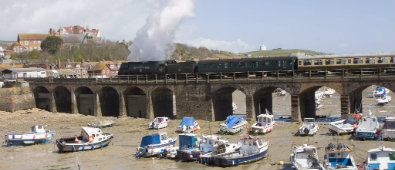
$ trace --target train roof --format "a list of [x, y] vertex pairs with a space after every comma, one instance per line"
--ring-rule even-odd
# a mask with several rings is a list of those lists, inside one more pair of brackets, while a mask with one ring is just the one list
[[395, 53], [367, 53], [365, 54], [345, 54], [327, 55], [321, 55], [305, 56], [301, 56], [297, 58], [299, 59], [309, 59], [326, 58], [337, 58], [358, 57], [382, 57], [395, 56]]
[[227, 59], [209, 60], [200, 60], [199, 63], [215, 63], [232, 62], [241, 62], [252, 61], [259, 61], [276, 60], [294, 60], [297, 58], [293, 56], [285, 56], [283, 57], [268, 57], [250, 58], [243, 58]]

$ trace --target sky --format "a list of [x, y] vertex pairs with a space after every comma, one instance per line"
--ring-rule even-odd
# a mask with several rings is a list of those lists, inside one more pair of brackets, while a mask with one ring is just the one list
[[[395, 0], [374, 1], [370, 0], [332, 0], [328, 1], [320, 0], [193, 0], [194, 6], [192, 14], [185, 17], [175, 29], [173, 41], [199, 47], [203, 46], [211, 49], [231, 51], [238, 53], [258, 50], [260, 45], [264, 44], [269, 49], [279, 48], [288, 49], [304, 49], [338, 54], [359, 53], [395, 52]], [[144, 26], [149, 16], [156, 10], [155, 2], [163, 0], [35, 0], [0, 0], [0, 40], [17, 41], [17, 33], [47, 33], [50, 28], [58, 28], [62, 26], [80, 25], [99, 29], [105, 39], [117, 41], [127, 40], [134, 40], [138, 31]]]

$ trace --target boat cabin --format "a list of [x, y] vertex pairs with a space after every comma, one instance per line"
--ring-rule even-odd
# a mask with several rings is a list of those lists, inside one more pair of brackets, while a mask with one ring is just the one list
[[169, 118], [167, 117], [156, 117], [155, 120], [156, 124], [157, 123], [167, 122]]
[[339, 143], [337, 147], [335, 144], [330, 143], [325, 149], [326, 151], [325, 160], [327, 160], [331, 167], [342, 167], [353, 166], [353, 165], [350, 154], [351, 154], [352, 150], [342, 143]]
[[260, 150], [260, 149], [264, 147], [264, 145], [268, 145], [262, 139], [258, 138], [255, 138], [247, 137], [242, 139], [241, 138], [241, 143], [240, 154], [245, 155], [250, 155], [258, 153]]
[[36, 125], [31, 127], [31, 131], [34, 133], [46, 133], [46, 132], [43, 126], [41, 125]]
[[197, 147], [198, 145], [198, 139], [196, 134], [180, 134], [179, 137], [179, 148], [180, 150], [190, 148]]
[[274, 117], [273, 115], [265, 114], [261, 114], [257, 116], [257, 125], [260, 126], [265, 126], [272, 123], [273, 121], [274, 123]]
[[374, 169], [377, 168], [378, 170], [387, 169], [395, 169], [395, 150], [391, 148], [386, 148], [382, 146], [381, 146], [378, 148], [369, 150], [368, 153], [368, 157], [367, 162], [370, 169]]
[[158, 133], [156, 134], [148, 135], [143, 137], [141, 142], [140, 147], [145, 147], [150, 145], [159, 144], [163, 143], [163, 141], [168, 139], [167, 134], [168, 133]]
[[220, 137], [215, 135], [209, 135], [207, 136], [202, 136], [202, 140], [200, 144], [200, 150], [202, 150], [204, 152], [209, 152], [214, 151], [212, 150], [220, 144], [223, 143], [229, 143], [225, 140], [220, 139]]
[[102, 140], [102, 133], [101, 129], [97, 128], [87, 127], [82, 127], [81, 136], [82, 134], [82, 141], [89, 141], [91, 142], [98, 141]]

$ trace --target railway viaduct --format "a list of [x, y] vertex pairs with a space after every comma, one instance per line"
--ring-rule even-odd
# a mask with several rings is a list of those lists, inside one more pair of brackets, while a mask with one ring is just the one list
[[285, 89], [291, 96], [291, 107], [292, 121], [300, 121], [305, 117], [315, 117], [315, 91], [319, 88], [324, 86], [332, 88], [340, 95], [341, 111], [342, 117], [360, 107], [362, 102], [362, 91], [372, 85], [379, 85], [387, 88], [395, 92], [395, 75], [378, 75], [365, 76], [359, 75], [347, 76], [295, 77], [273, 77], [251, 78], [209, 79], [187, 79], [181, 80], [173, 79], [151, 80], [145, 79], [141, 80], [137, 79], [131, 80], [127, 79], [58, 79], [54, 78], [36, 79], [27, 79], [34, 94], [37, 107], [53, 112], [66, 112], [74, 114], [80, 114], [100, 116], [126, 116], [147, 118], [151, 119], [158, 116], [178, 117], [191, 116], [200, 119], [215, 121], [224, 120], [232, 111], [232, 91], [239, 90], [244, 93], [246, 98], [246, 114], [248, 119], [254, 119], [258, 114], [263, 113], [265, 109], [272, 110], [272, 93], [277, 88]]

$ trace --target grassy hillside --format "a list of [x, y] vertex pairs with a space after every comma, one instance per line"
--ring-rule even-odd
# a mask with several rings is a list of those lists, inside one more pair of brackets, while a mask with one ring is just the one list
[[252, 56], [250, 57], [267, 56], [290, 56], [291, 54], [302, 53], [306, 54], [307, 55], [314, 55], [327, 54], [325, 53], [308, 50], [296, 49], [272, 49], [274, 50], [260, 51], [256, 51], [248, 52], [245, 54], [249, 54]]

